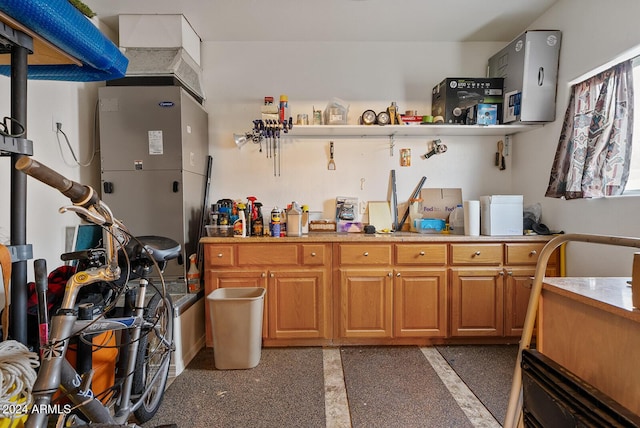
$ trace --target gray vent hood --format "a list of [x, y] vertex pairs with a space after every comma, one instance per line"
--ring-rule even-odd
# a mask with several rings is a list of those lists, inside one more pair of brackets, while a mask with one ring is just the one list
[[201, 100], [205, 100], [205, 96], [202, 83], [202, 73], [200, 68], [183, 47], [173, 47], [155, 48], [145, 47], [143, 48], [123, 48], [125, 56], [128, 58], [129, 62], [126, 74], [126, 78], [134, 77], [136, 78], [153, 77], [171, 77], [175, 78], [191, 93]]

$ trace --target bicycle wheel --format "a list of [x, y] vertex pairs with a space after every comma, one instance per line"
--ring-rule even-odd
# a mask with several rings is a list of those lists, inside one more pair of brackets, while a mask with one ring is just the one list
[[168, 295], [163, 298], [159, 294], [155, 294], [145, 308], [145, 320], [155, 326], [152, 328], [142, 329], [133, 377], [132, 393], [138, 396], [146, 395], [140, 405], [133, 413], [140, 424], [151, 419], [157, 411], [162, 401], [170, 367], [171, 354], [173, 350], [173, 310], [171, 301]]

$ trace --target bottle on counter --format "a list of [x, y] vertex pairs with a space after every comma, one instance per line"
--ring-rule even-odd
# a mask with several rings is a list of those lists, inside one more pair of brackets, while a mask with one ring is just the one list
[[302, 211], [295, 200], [287, 211], [287, 215], [286, 219], [287, 223], [287, 236], [302, 236]]
[[246, 208], [244, 204], [240, 203], [238, 205], [238, 214], [239, 218], [233, 223], [233, 235], [236, 237], [244, 237], [248, 236], [247, 233], [247, 223], [245, 210]]
[[287, 209], [290, 207], [286, 207], [288, 208], [286, 209], [281, 210], [280, 215], [280, 236], [282, 237], [286, 237], [288, 232], [287, 229]]
[[252, 236], [264, 236], [264, 221], [261, 209], [262, 203], [258, 202], [254, 202], [254, 206], [255, 218], [252, 223]]
[[308, 234], [309, 232], [309, 209], [308, 205], [302, 205], [302, 234]]
[[280, 210], [276, 207], [275, 206], [271, 212], [270, 231], [270, 233], [272, 237], [279, 238], [281, 233], [280, 222], [281, 222], [280, 215]]
[[196, 257], [198, 256], [194, 253], [189, 256], [189, 261], [190, 265], [187, 273], [187, 277], [188, 293], [195, 293], [199, 291], [200, 287], [200, 274], [199, 270], [197, 266], [197, 262]]

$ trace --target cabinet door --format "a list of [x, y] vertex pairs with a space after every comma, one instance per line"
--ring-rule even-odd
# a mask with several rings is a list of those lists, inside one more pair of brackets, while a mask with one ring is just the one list
[[319, 338], [329, 338], [329, 313], [329, 297], [327, 280], [328, 274], [322, 269], [312, 269], [308, 270], [273, 270], [269, 272], [268, 288], [269, 302], [268, 310], [269, 322], [269, 338], [274, 339]]
[[[223, 271], [206, 270], [205, 275], [205, 299], [213, 291], [218, 288], [229, 287], [259, 287], [266, 288], [266, 282], [267, 276], [265, 271], [261, 270]], [[205, 316], [206, 344], [209, 348], [213, 346], [213, 341], [209, 311], [209, 304], [205, 301]], [[268, 293], [265, 297], [263, 321], [263, 337], [268, 337], [267, 311], [269, 299]]]
[[[505, 336], [521, 336], [528, 307], [529, 299], [533, 281], [535, 274], [535, 267], [506, 267], [505, 296]], [[555, 267], [549, 267], [546, 272], [546, 276], [557, 276], [557, 271]]]
[[351, 338], [388, 338], [392, 336], [392, 273], [390, 269], [339, 269], [340, 278], [337, 309], [339, 314], [338, 324], [340, 337]]
[[495, 268], [459, 268], [451, 269], [451, 335], [456, 337], [467, 336], [503, 336], [503, 292], [504, 284], [502, 267]]
[[421, 269], [403, 269], [395, 271], [394, 286], [394, 337], [445, 337], [447, 333], [447, 299], [446, 292], [447, 286], [445, 269], [429, 268]]

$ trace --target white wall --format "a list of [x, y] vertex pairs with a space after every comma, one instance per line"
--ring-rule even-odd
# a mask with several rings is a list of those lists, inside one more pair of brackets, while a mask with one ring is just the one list
[[[370, 108], [380, 112], [395, 100], [402, 112], [408, 109], [417, 110], [419, 114], [430, 114], [432, 88], [445, 77], [484, 77], [487, 58], [506, 43], [261, 43], [227, 42], [203, 44], [202, 53], [207, 109], [210, 115], [210, 146], [213, 159], [212, 202], [224, 197], [236, 199], [254, 195], [270, 210], [274, 206], [281, 207], [293, 200], [310, 205], [311, 211], [323, 211], [327, 219], [333, 215], [336, 196], [356, 196], [362, 201], [388, 200], [390, 169], [396, 169], [398, 200], [406, 201], [422, 176], [427, 176], [426, 187], [463, 187], [463, 198], [471, 199], [487, 193], [507, 193], [510, 187], [512, 168], [500, 172], [494, 165], [497, 137], [441, 137], [441, 141], [448, 146], [448, 152], [425, 160], [419, 157], [427, 151], [427, 143], [437, 137], [396, 138], [394, 155], [390, 157], [389, 138], [334, 138], [336, 171], [327, 171], [330, 138], [284, 140], [280, 177], [274, 177], [273, 164], [257, 146], [249, 144], [237, 150], [232, 133], [250, 131], [253, 119], [259, 118], [264, 96], [273, 96], [277, 102], [280, 94], [288, 94], [292, 117], [305, 112], [311, 117], [312, 107], [323, 108], [333, 96], [350, 102], [349, 123], [354, 125], [363, 111]], [[399, 167], [400, 148], [412, 148], [412, 167]], [[361, 178], [366, 182], [361, 190]]]
[[[605, 4], [594, 0], [562, 0], [531, 25], [531, 28], [547, 28], [560, 29], [563, 33], [558, 84], [556, 121], [539, 130], [517, 135], [514, 149], [513, 166], [514, 172], [513, 191], [525, 194], [525, 201], [540, 201], [543, 206], [543, 221], [552, 229], [559, 229], [573, 233], [586, 233], [640, 237], [640, 223], [638, 219], [639, 197], [616, 197], [588, 200], [575, 200], [567, 201], [544, 197], [570, 91], [568, 82], [613, 59], [624, 52], [640, 44], [640, 34], [637, 30], [637, 18], [640, 14], [640, 2], [633, 0], [616, 0]], [[630, 255], [631, 249], [590, 244], [569, 244], [567, 255], [567, 274], [577, 276], [630, 276], [632, 260]]]
[[[89, 159], [93, 127], [95, 105], [98, 83], [80, 83], [41, 81], [29, 81], [27, 88], [27, 115], [28, 139], [33, 141], [33, 157], [73, 180], [99, 187], [99, 153], [89, 168], [73, 166], [73, 159], [62, 136], [60, 136], [65, 160], [61, 157], [59, 145], [52, 127], [52, 118], [60, 121], [74, 151], [83, 163]], [[49, 271], [61, 265], [60, 255], [64, 250], [64, 240], [65, 226], [72, 226], [79, 223], [79, 218], [71, 213], [61, 214], [57, 211], [59, 207], [70, 204], [68, 199], [55, 190], [48, 187], [28, 177], [27, 186], [27, 243], [33, 245], [33, 259], [43, 258], [47, 260], [47, 266]], [[2, 157], [0, 171], [0, 243], [9, 244], [10, 234], [10, 176], [11, 162], [9, 157]], [[0, 77], [0, 93], [4, 95], [0, 101], [0, 117], [9, 116], [11, 112], [10, 93], [10, 78]], [[33, 277], [32, 261], [28, 261], [28, 270], [30, 281]]]

